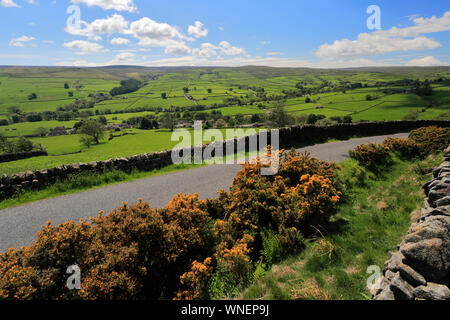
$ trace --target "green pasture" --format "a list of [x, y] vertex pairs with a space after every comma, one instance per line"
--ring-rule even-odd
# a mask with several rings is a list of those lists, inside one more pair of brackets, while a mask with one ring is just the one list
[[[172, 131], [163, 129], [151, 130], [128, 129], [115, 134], [116, 135], [121, 135], [126, 132], [128, 134], [118, 137], [116, 137], [110, 141], [106, 139], [98, 145], [94, 145], [88, 148], [79, 142], [80, 135], [69, 135], [52, 137], [36, 138], [30, 138], [35, 143], [41, 143], [43, 147], [47, 149], [49, 156], [32, 158], [10, 162], [0, 164], [0, 174], [6, 173], [9, 174], [26, 171], [54, 167], [65, 164], [82, 163], [94, 161], [106, 160], [112, 158], [117, 158], [172, 149], [175, 146], [179, 147], [191, 145], [194, 142], [192, 133], [190, 141], [176, 140], [172, 141]], [[238, 135], [241, 136], [253, 133], [245, 129]], [[221, 129], [224, 139], [227, 139], [226, 134], [226, 129]], [[193, 130], [188, 130], [191, 134]], [[211, 141], [203, 141], [206, 143]]]

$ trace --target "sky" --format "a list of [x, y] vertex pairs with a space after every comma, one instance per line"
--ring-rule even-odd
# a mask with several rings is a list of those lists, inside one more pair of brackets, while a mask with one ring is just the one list
[[94, 66], [117, 65], [166, 66], [230, 66], [261, 65], [277, 67], [297, 67], [334, 68], [376, 66], [437, 66], [450, 65], [450, 2], [446, 0], [419, 1], [389, 0], [368, 1], [364, 0], [226, 0], [194, 0], [190, 1], [163, 0], [0, 0], [0, 65], [59, 66]]

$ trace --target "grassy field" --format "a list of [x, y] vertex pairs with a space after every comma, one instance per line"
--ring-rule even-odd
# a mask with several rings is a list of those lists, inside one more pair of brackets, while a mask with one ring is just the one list
[[[161, 108], [165, 110], [171, 107], [195, 107], [196, 103], [184, 97], [183, 88], [189, 88], [189, 93], [199, 105], [207, 107], [204, 112], [220, 112], [223, 117], [249, 116], [255, 114], [269, 116], [274, 109], [275, 102], [271, 97], [283, 95], [287, 91], [293, 91], [300, 81], [305, 89], [320, 86], [327, 92], [312, 94], [310, 103], [305, 102], [306, 96], [287, 98], [285, 109], [288, 114], [298, 117], [310, 114], [324, 115], [328, 118], [350, 115], [354, 121], [400, 120], [415, 112], [418, 119], [450, 119], [450, 81], [433, 82], [434, 95], [424, 98], [412, 93], [384, 93], [385, 89], [395, 89], [397, 86], [373, 87], [376, 82], [409, 79], [427, 79], [450, 78], [450, 68], [393, 68], [337, 70], [268, 68], [262, 67], [220, 68], [129, 68], [0, 68], [0, 119], [11, 119], [10, 106], [18, 107], [23, 113], [52, 111], [80, 99], [90, 100], [89, 94], [107, 93], [122, 80], [132, 77], [142, 81], [143, 85], [139, 90], [97, 103], [89, 111], [93, 113], [120, 112], [105, 115], [109, 124], [117, 124], [134, 117], [152, 115], [157, 117], [162, 114], [152, 111], [135, 112], [136, 108]], [[145, 131], [134, 129], [128, 134], [89, 148], [83, 147], [79, 142], [79, 135], [38, 138], [32, 138], [33, 142], [40, 143], [48, 150], [50, 156], [17, 161], [0, 165], [0, 173], [12, 173], [68, 163], [92, 161], [169, 149], [177, 143], [170, 142], [170, 134], [164, 130]], [[68, 121], [23, 122], [0, 126], [0, 133], [10, 138], [35, 135], [38, 128], [51, 129], [58, 126], [72, 128], [79, 118]], [[346, 83], [359, 83], [370, 87], [335, 91], [332, 86], [339, 86]], [[240, 105], [233, 104], [215, 109], [208, 108], [222, 103], [230, 98], [238, 98], [247, 103]], [[268, 101], [261, 101], [256, 88], [263, 88]], [[28, 100], [29, 93], [37, 93], [37, 99]], [[368, 102], [366, 95], [370, 95], [374, 98]], [[68, 91], [73, 91], [73, 97], [68, 97]], [[166, 93], [167, 99], [162, 99], [161, 94]], [[66, 82], [70, 88], [64, 89]]]
[[[316, 238], [310, 240], [301, 254], [289, 258], [270, 267], [262, 277], [236, 295], [241, 299], [322, 300], [365, 300], [371, 298], [365, 284], [368, 278], [367, 268], [372, 265], [382, 268], [388, 257], [387, 252], [395, 250], [408, 229], [414, 216], [419, 214], [424, 195], [420, 186], [430, 179], [430, 175], [421, 173], [420, 168], [432, 168], [440, 164], [442, 160], [441, 156], [432, 156], [422, 161], [401, 162], [397, 160], [395, 166], [382, 177], [367, 179], [365, 185], [353, 188], [346, 202], [341, 205], [328, 234], [317, 234]], [[342, 165], [347, 174], [352, 172], [350, 168], [355, 166], [354, 160], [346, 160]]]
[[[172, 149], [175, 146], [181, 143], [178, 141], [171, 141], [172, 131], [165, 129], [149, 130], [129, 129], [122, 132], [123, 136], [116, 137], [110, 141], [104, 140], [98, 145], [92, 145], [89, 149], [80, 143], [78, 134], [62, 136], [37, 138], [30, 138], [35, 143], [41, 143], [43, 147], [47, 150], [49, 156], [45, 156], [3, 163], [0, 163], [0, 174], [9, 174], [55, 167], [63, 164], [84, 163], [94, 161], [104, 160], [129, 156], [145, 153], [149, 153]], [[187, 146], [194, 143], [193, 136], [191, 133], [191, 141], [183, 141], [182, 146]], [[226, 140], [226, 129], [220, 129]], [[241, 135], [247, 135], [246, 130], [244, 129]], [[211, 141], [204, 141], [205, 144]]]

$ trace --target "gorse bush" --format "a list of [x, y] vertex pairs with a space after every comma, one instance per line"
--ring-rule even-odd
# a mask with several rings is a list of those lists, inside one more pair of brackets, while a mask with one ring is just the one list
[[[267, 159], [245, 164], [228, 191], [221, 190], [217, 199], [200, 200], [197, 195], [176, 195], [164, 208], [156, 209], [142, 201], [130, 206], [125, 203], [105, 216], [102, 212], [90, 221], [69, 222], [56, 226], [49, 224], [40, 231], [34, 244], [19, 250], [12, 249], [0, 256], [0, 299], [207, 299], [213, 297], [225, 297], [241, 285], [245, 285], [263, 272], [263, 266], [269, 266], [287, 255], [297, 252], [303, 248], [303, 239], [311, 234], [334, 214], [341, 195], [335, 179], [336, 165], [312, 158], [307, 154], [283, 151], [275, 155], [281, 160], [278, 174], [271, 176], [262, 176], [259, 171], [270, 164]], [[78, 265], [82, 273], [81, 290], [69, 290], [66, 286], [67, 276], [66, 271], [70, 265]]]
[[360, 145], [353, 150], [349, 152], [350, 157], [356, 160], [363, 166], [367, 168], [371, 171], [375, 173], [379, 171], [380, 167], [387, 167], [392, 163], [391, 159], [390, 150], [387, 146], [373, 143], [368, 144]]
[[386, 138], [382, 144], [373, 143], [360, 145], [349, 152], [350, 157], [358, 161], [363, 166], [373, 172], [377, 173], [384, 167], [390, 166], [393, 162], [392, 161], [391, 153], [396, 153], [401, 159], [423, 158], [430, 153], [437, 153], [443, 151], [450, 143], [450, 128], [442, 128], [435, 126], [421, 128], [411, 131], [409, 138], [404, 139], [394, 138]]
[[413, 140], [408, 138], [404, 139], [400, 138], [388, 138], [384, 140], [383, 145], [387, 147], [391, 151], [397, 153], [401, 158], [406, 159], [419, 158], [423, 158], [426, 154], [424, 145]]
[[443, 128], [434, 126], [420, 128], [412, 131], [408, 137], [418, 143], [423, 144], [424, 150], [427, 154], [433, 153], [437, 153], [442, 151], [449, 146], [450, 142], [450, 128]]

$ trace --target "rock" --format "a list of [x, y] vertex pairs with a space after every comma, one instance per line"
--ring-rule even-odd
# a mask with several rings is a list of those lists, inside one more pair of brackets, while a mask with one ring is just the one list
[[439, 206], [441, 207], [433, 208], [427, 208], [429, 209], [422, 208], [421, 210], [420, 219], [424, 220], [425, 218], [433, 216], [450, 216], [450, 206]]
[[400, 272], [400, 275], [411, 284], [414, 286], [425, 285], [426, 281], [424, 277], [416, 271], [407, 265], [403, 263], [405, 257], [399, 252], [390, 253], [390, 259], [385, 263], [384, 268], [385, 271], [392, 271], [392, 273]]
[[442, 239], [428, 239], [417, 242], [409, 242], [404, 244], [400, 247], [400, 251], [405, 257], [404, 263], [416, 270], [426, 278], [437, 282], [447, 276], [450, 265], [450, 255], [447, 248], [444, 247]]
[[435, 202], [436, 207], [445, 206], [446, 206], [450, 205], [450, 196], [445, 196], [447, 197], [444, 197], [440, 199]]
[[426, 286], [420, 286], [414, 289], [413, 292], [414, 297], [421, 299], [432, 300], [450, 300], [450, 290], [447, 286], [440, 284], [433, 283], [429, 282]]
[[[415, 242], [420, 241], [424, 239], [429, 239], [438, 238], [446, 240], [450, 240], [450, 217], [441, 215], [437, 215], [426, 218], [423, 222], [416, 225], [411, 228], [409, 234], [405, 238], [402, 243]], [[433, 209], [437, 211], [440, 209]]]
[[423, 276], [413, 269], [407, 265], [402, 263], [398, 266], [397, 270], [401, 273], [399, 274], [412, 285], [415, 286], [420, 285], [424, 285], [426, 284], [426, 280]]
[[379, 294], [374, 297], [374, 300], [395, 300], [394, 294], [391, 290], [390, 287], [386, 287], [386, 288], [382, 290]]
[[414, 210], [411, 214], [411, 221], [415, 223], [416, 222], [419, 220], [420, 220], [421, 216], [421, 211], [419, 210]]
[[403, 300], [411, 300], [414, 298], [413, 293], [413, 287], [401, 277], [399, 272], [397, 272], [391, 282], [390, 289], [393, 293], [396, 299]]
[[429, 202], [432, 204], [436, 204], [437, 206], [437, 200], [441, 199], [445, 197], [450, 196], [450, 187], [446, 185], [442, 188], [440, 189], [432, 188], [428, 194]]

